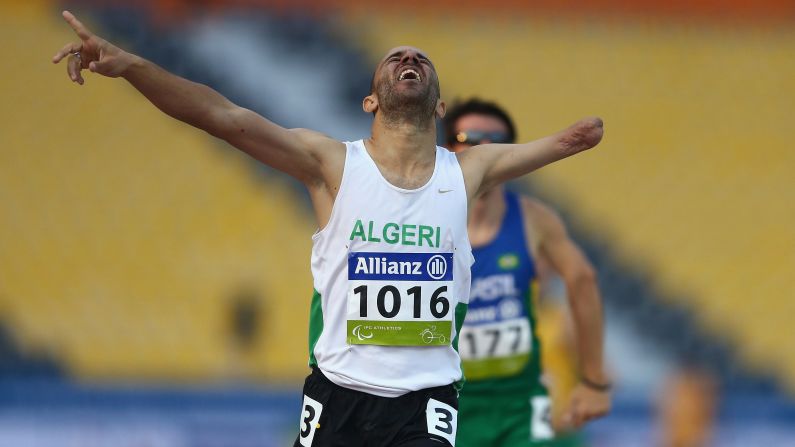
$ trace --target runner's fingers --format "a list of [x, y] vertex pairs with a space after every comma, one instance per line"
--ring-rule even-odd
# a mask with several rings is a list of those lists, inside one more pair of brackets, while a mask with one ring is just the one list
[[81, 85], [85, 82], [84, 81], [81, 75], [82, 65], [82, 60], [78, 57], [74, 55], [70, 55], [67, 61], [67, 71], [69, 76], [72, 81], [76, 82]]
[[574, 428], [574, 418], [573, 413], [571, 409], [570, 409], [564, 413], [562, 417], [563, 428], [566, 430], [570, 430]]
[[66, 21], [75, 32], [82, 40], [86, 40], [91, 38], [92, 34], [71, 12], [67, 11], [63, 11], [62, 15]]
[[68, 43], [52, 57], [52, 62], [56, 64], [60, 62], [63, 58], [69, 55], [69, 54], [81, 51], [82, 47], [82, 43]]
[[574, 428], [579, 428], [586, 422], [587, 414], [585, 407], [580, 402], [575, 402], [572, 409], [572, 420]]
[[606, 410], [604, 408], [600, 408], [596, 407], [598, 408], [594, 408], [591, 410], [589, 415], [590, 419], [595, 419], [603, 416], [606, 414]]
[[594, 406], [589, 406], [582, 409], [583, 416], [583, 423], [589, 422], [603, 416], [606, 412], [602, 409], [598, 407]]

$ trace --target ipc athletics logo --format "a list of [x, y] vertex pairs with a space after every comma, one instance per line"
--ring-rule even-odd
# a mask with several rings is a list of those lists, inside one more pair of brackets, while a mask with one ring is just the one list
[[443, 256], [439, 255], [435, 255], [428, 259], [426, 266], [426, 270], [429, 276], [434, 279], [439, 279], [445, 276], [447, 269], [447, 260]]
[[374, 334], [373, 333], [365, 334], [360, 331], [362, 331], [362, 327], [361, 325], [357, 325], [357, 326], [353, 328], [352, 332], [354, 336], [355, 336], [361, 341], [362, 341], [373, 338]]

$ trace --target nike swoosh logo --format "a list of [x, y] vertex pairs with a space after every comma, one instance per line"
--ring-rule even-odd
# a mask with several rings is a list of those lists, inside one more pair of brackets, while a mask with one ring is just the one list
[[454, 191], [451, 189], [438, 189], [438, 193], [442, 194]]

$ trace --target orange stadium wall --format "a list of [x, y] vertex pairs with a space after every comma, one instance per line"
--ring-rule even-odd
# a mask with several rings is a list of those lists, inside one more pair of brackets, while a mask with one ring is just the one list
[[[750, 2], [741, 0], [703, 0], [699, 1], [677, 0], [647, 0], [643, 1], [623, 0], [538, 0], [534, 1], [516, 0], [489, 1], [481, 0], [438, 0], [431, 2], [419, 0], [407, 0], [398, 2], [359, 0], [145, 0], [137, 2], [137, 6], [154, 8], [164, 17], [179, 17], [197, 10], [219, 10], [244, 7], [263, 7], [272, 10], [297, 10], [321, 13], [335, 10], [352, 11], [374, 9], [410, 12], [414, 9], [419, 9], [423, 12], [452, 12], [456, 14], [486, 10], [492, 12], [569, 15], [613, 15], [618, 14], [717, 19], [729, 19], [743, 21], [766, 20], [784, 20], [795, 18], [795, 2], [784, 0], [763, 0]], [[101, 6], [129, 4], [121, 0], [99, 1], [86, 0], [75, 3], [80, 4]]]

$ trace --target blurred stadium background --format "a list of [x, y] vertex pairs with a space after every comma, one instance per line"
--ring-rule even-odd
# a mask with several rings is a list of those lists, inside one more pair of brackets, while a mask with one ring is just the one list
[[[88, 76], [82, 89], [71, 83], [49, 57], [74, 37], [58, 12], [68, 7], [99, 34], [185, 77], [211, 85], [225, 95], [287, 127], [309, 127], [349, 141], [368, 134], [370, 117], [359, 110], [376, 61], [387, 48], [404, 43], [423, 47], [437, 64], [445, 99], [478, 96], [500, 102], [514, 114], [524, 141], [553, 131], [584, 115], [599, 114], [606, 121], [606, 137], [599, 149], [551, 166], [513, 186], [540, 196], [558, 207], [598, 268], [608, 315], [607, 360], [616, 379], [615, 411], [583, 432], [584, 446], [795, 446], [795, 152], [792, 117], [795, 95], [795, 3], [787, 0], [738, 1], [631, 0], [371, 2], [363, 1], [4, 1], [0, 1], [0, 27], [6, 60], [0, 86], [0, 446], [279, 446], [291, 444], [297, 425], [301, 383], [307, 371], [306, 329], [311, 285], [308, 265], [313, 219], [301, 186], [198, 131], [164, 117], [124, 82]], [[548, 344], [565, 348], [547, 350], [557, 397], [563, 399], [575, 373], [567, 352], [559, 288], [552, 285], [541, 325]]]

